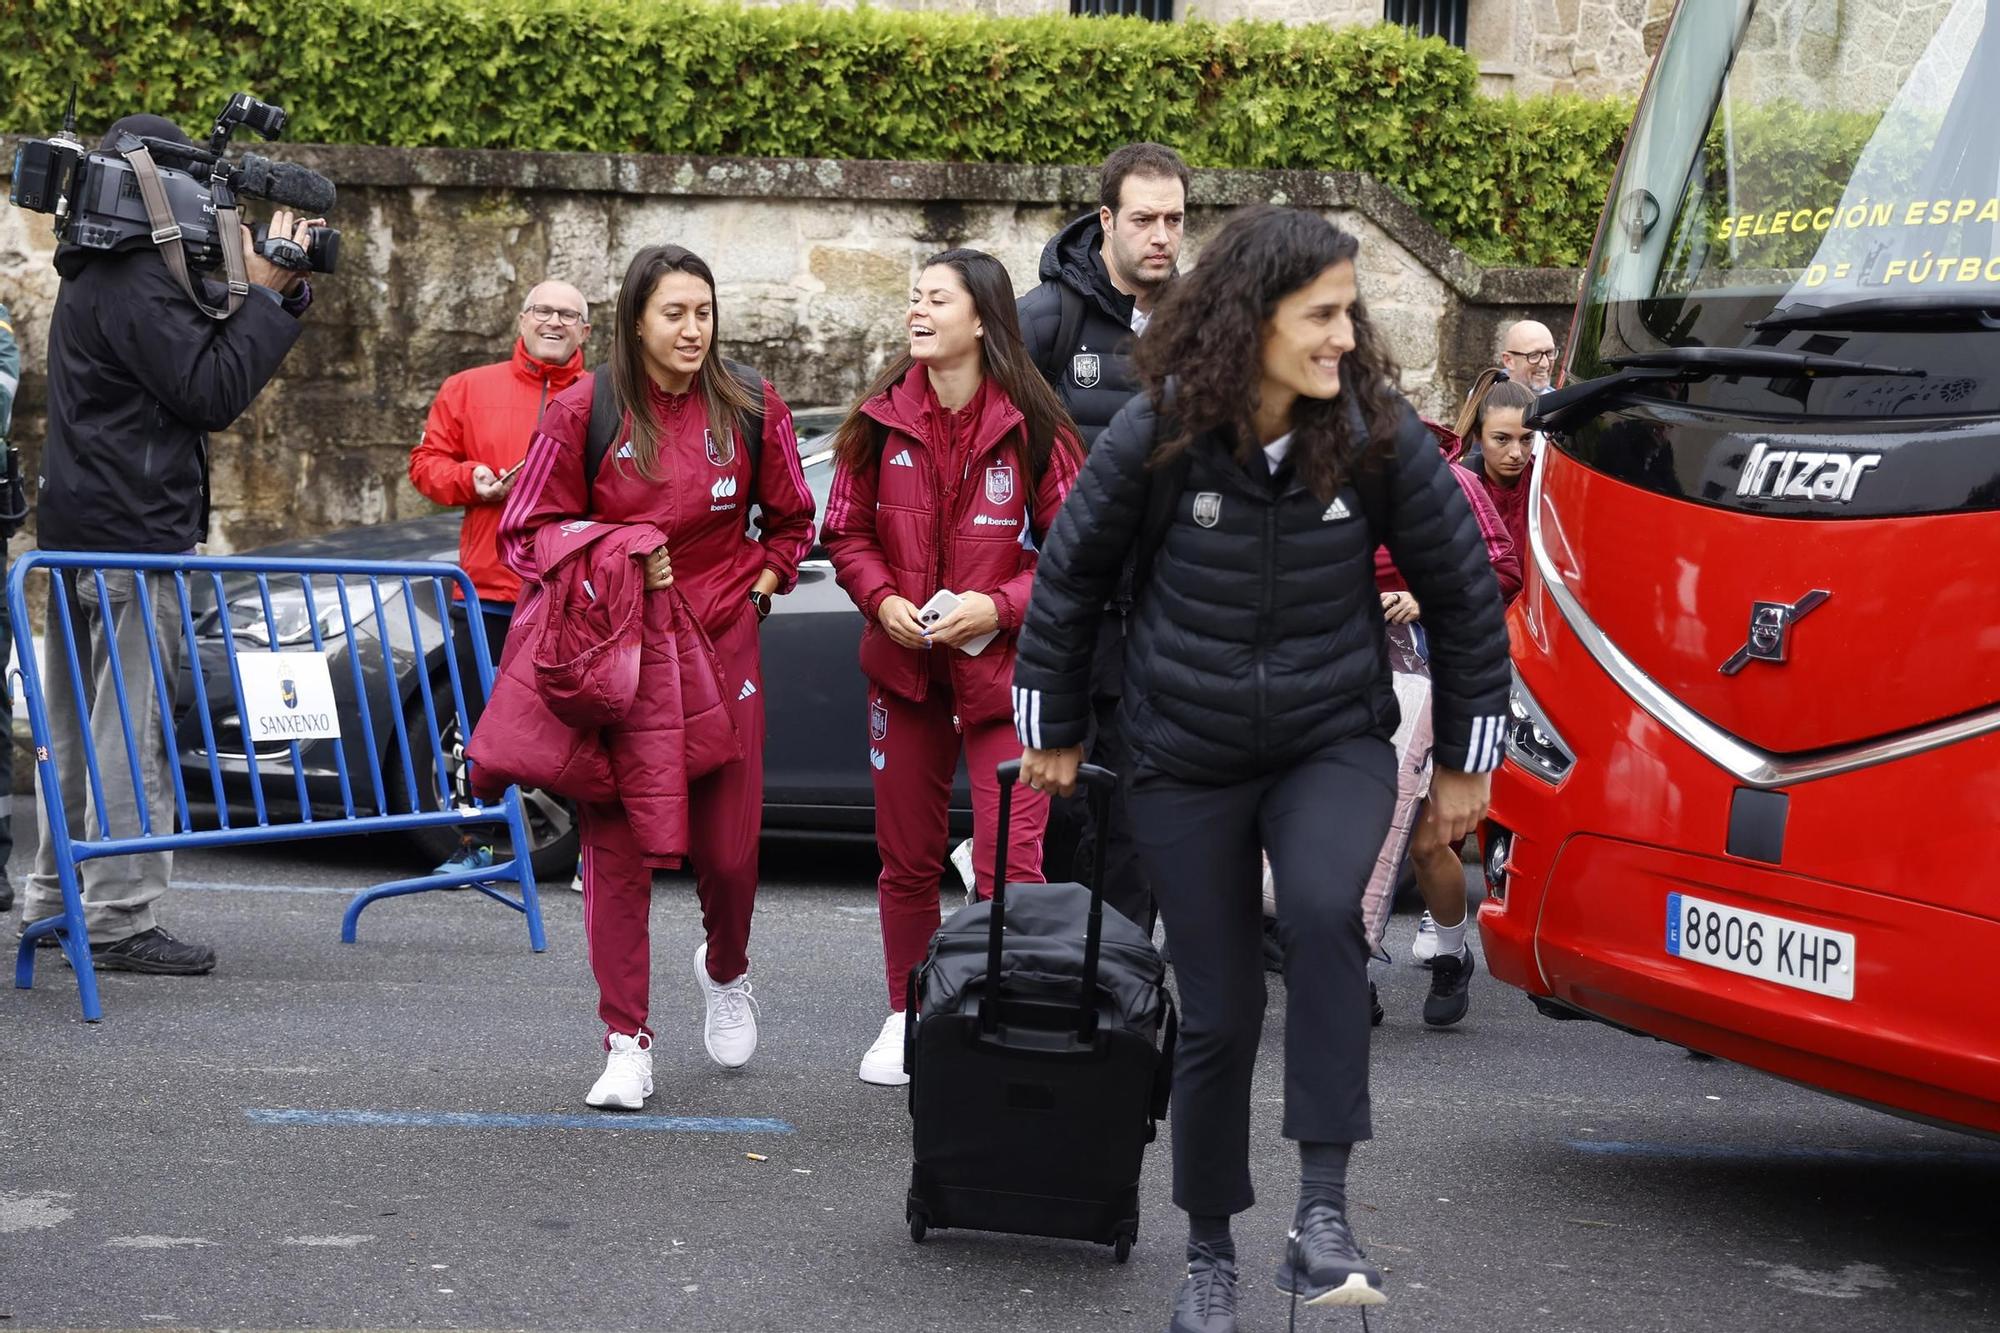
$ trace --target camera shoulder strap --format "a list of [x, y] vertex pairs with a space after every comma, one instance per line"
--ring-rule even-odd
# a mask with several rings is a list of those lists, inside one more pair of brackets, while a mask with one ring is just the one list
[[170, 271], [200, 310], [212, 320], [227, 320], [239, 310], [249, 291], [238, 211], [232, 206], [215, 209], [218, 238], [223, 255], [229, 295], [221, 311], [210, 307], [202, 298], [188, 271], [181, 233], [148, 148], [141, 145], [122, 154], [131, 166], [153, 229], [152, 237]]

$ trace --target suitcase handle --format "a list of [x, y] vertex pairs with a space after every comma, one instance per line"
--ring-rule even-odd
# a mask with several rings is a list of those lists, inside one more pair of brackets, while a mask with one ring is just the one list
[[[998, 764], [999, 808], [996, 830], [994, 889], [990, 910], [987, 984], [988, 1002], [981, 1005], [981, 1028], [990, 1035], [998, 1024], [997, 1001], [1001, 970], [1012, 789], [1022, 775], [1019, 759]], [[1078, 1039], [1088, 1041], [1094, 1037], [1097, 1017], [1097, 978], [1101, 949], [1103, 887], [1106, 876], [1109, 838], [1101, 833], [1094, 841], [1090, 905], [1078, 1010]], [[1099, 765], [1080, 764], [1076, 779], [1094, 805], [1098, 829], [1107, 830], [1118, 777]]]

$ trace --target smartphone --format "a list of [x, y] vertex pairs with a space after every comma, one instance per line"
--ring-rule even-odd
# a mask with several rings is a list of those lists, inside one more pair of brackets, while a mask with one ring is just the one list
[[516, 475], [525, 465], [525, 456], [521, 461], [498, 475], [497, 482], [504, 484]]
[[[960, 605], [962, 599], [950, 590], [941, 589], [917, 611], [918, 620], [928, 628], [936, 624]], [[999, 631], [995, 630], [959, 646], [960, 650], [971, 656], [977, 656], [996, 639]]]

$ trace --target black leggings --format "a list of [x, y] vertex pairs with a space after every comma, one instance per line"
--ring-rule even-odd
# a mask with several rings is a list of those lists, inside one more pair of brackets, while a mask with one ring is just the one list
[[1255, 1202], [1249, 1171], [1249, 1097], [1267, 998], [1263, 970], [1260, 848], [1272, 861], [1287, 994], [1283, 1136], [1299, 1142], [1352, 1143], [1370, 1138], [1368, 948], [1360, 904], [1396, 801], [1395, 755], [1387, 739], [1369, 734], [1343, 741], [1286, 769], [1234, 786], [1185, 783], [1140, 764], [1130, 795], [1136, 838], [1168, 937], [1181, 1003], [1181, 1029], [1172, 1094], [1174, 1200], [1187, 1213], [1212, 1216], [1241, 1213]]

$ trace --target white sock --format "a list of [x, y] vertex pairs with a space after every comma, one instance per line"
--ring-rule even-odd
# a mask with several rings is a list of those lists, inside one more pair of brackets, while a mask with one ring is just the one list
[[1456, 955], [1464, 952], [1466, 945], [1466, 935], [1470, 917], [1469, 911], [1457, 924], [1448, 926], [1437, 922], [1434, 915], [1433, 920], [1437, 942], [1437, 954], [1441, 956]]

